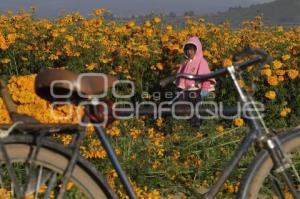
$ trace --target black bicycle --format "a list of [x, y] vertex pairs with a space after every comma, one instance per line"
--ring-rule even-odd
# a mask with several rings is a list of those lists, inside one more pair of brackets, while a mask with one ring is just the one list
[[[112, 191], [102, 175], [88, 162], [79, 156], [80, 143], [85, 135], [85, 126], [70, 124], [40, 124], [35, 119], [25, 115], [18, 114], [14, 105], [9, 95], [5, 84], [1, 81], [1, 93], [10, 115], [14, 123], [10, 125], [1, 125], [0, 140], [0, 194], [6, 198], [15, 198], [20, 199], [30, 195], [35, 198], [117, 198], [116, 194]], [[249, 55], [257, 55], [248, 61], [217, 70], [209, 74], [196, 76], [188, 74], [179, 74], [162, 80], [160, 85], [165, 86], [173, 82], [177, 78], [185, 78], [201, 82], [209, 79], [216, 78], [222, 75], [229, 74], [239, 95], [242, 104], [250, 104], [249, 108], [244, 110], [243, 115], [250, 129], [249, 133], [245, 137], [216, 182], [205, 195], [196, 195], [196, 198], [214, 198], [221, 188], [225, 181], [235, 168], [242, 157], [253, 143], [259, 152], [247, 169], [242, 179], [237, 198], [249, 199], [264, 197], [271, 191], [270, 196], [275, 195], [279, 198], [284, 198], [284, 193], [286, 186], [294, 198], [300, 198], [298, 190], [300, 179], [298, 172], [299, 168], [300, 154], [297, 150], [300, 148], [300, 128], [296, 128], [277, 136], [268, 129], [252, 98], [242, 90], [237, 81], [237, 74], [250, 66], [268, 61], [270, 57], [266, 52], [260, 49], [249, 49], [244, 53], [240, 54], [237, 58]], [[108, 75], [105, 84], [102, 79], [97, 76], [86, 77], [82, 79], [80, 75], [65, 70], [47, 69], [39, 73], [35, 81], [36, 92], [39, 96], [52, 102], [64, 100], [56, 96], [63, 95], [72, 103], [77, 104], [84, 101], [84, 107], [85, 113], [81, 120], [85, 123], [93, 123], [97, 135], [108, 155], [129, 197], [137, 198], [124, 171], [122, 170], [114, 151], [108, 140], [103, 126], [97, 124], [105, 120], [110, 121], [113, 117], [112, 111], [121, 116], [134, 115], [137, 111], [114, 111], [115, 106], [109, 106], [105, 109], [99, 107], [99, 102], [107, 102], [102, 98], [94, 97], [113, 85], [116, 79]], [[69, 133], [73, 135], [72, 143], [66, 147], [51, 139], [52, 133]], [[164, 108], [162, 115], [169, 115], [175, 111], [177, 115], [184, 114], [192, 110]], [[150, 115], [155, 113], [151, 108], [144, 107], [139, 110], [139, 115]], [[238, 109], [232, 108], [223, 110], [229, 114], [236, 113]], [[203, 114], [208, 113], [207, 108], [197, 110]]]

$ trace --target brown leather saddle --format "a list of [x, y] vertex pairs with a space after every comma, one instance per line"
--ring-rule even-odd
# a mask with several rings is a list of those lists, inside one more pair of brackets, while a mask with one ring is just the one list
[[68, 70], [56, 69], [45, 69], [38, 73], [35, 82], [35, 91], [38, 96], [51, 102], [56, 101], [66, 101], [68, 100], [80, 102], [81, 100], [85, 100], [91, 96], [99, 95], [108, 89], [112, 87], [113, 83], [118, 79], [116, 77], [109, 75], [101, 75], [96, 73], [78, 74]]

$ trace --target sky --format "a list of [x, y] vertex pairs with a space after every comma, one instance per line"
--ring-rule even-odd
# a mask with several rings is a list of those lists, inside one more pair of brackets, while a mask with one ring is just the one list
[[121, 16], [144, 15], [152, 12], [159, 13], [168, 13], [172, 11], [181, 16], [186, 11], [194, 11], [198, 15], [203, 15], [213, 13], [220, 11], [225, 11], [229, 8], [239, 6], [246, 7], [250, 5], [274, 1], [272, 0], [0, 0], [0, 11], [5, 11], [9, 10], [16, 11], [23, 9], [28, 10], [32, 5], [37, 9], [36, 16], [52, 18], [56, 17], [65, 12], [78, 11], [83, 15], [88, 16], [91, 11], [96, 8], [104, 7], [112, 11], [113, 14], [117, 16]]

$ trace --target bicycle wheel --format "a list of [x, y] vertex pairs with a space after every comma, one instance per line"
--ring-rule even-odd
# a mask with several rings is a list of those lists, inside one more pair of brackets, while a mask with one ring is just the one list
[[[273, 166], [273, 163], [267, 151], [263, 150], [254, 158], [252, 162], [247, 169], [245, 174], [242, 179], [240, 188], [238, 193], [237, 198], [248, 199], [253, 199], [261, 198], [263, 199], [268, 198], [272, 198], [277, 195], [273, 186], [272, 187], [272, 182], [276, 182], [279, 186], [283, 192], [285, 199], [289, 193], [284, 181], [281, 175], [275, 172], [271, 173], [271, 170]], [[300, 127], [293, 130], [279, 137], [283, 147], [284, 151], [289, 155], [290, 155], [294, 165], [298, 173], [300, 173]], [[287, 171], [293, 175], [294, 184], [299, 187], [300, 183], [296, 183], [298, 180], [291, 167]]]
[[[39, 141], [41, 145], [34, 159], [30, 159], [34, 150], [37, 148], [36, 142], [34, 136], [27, 135], [25, 136], [10, 136], [1, 141], [2, 142], [6, 150], [13, 169], [16, 175], [16, 180], [20, 188], [21, 189], [17, 190], [13, 180], [10, 179], [8, 168], [4, 161], [4, 155], [0, 149], [0, 198], [16, 198], [17, 194], [16, 191], [21, 191], [22, 195], [21, 198], [56, 198], [60, 188], [63, 177], [63, 174], [69, 162], [71, 155], [71, 151], [49, 139], [43, 139]], [[79, 157], [72, 173], [70, 180], [67, 185], [66, 191], [63, 198], [117, 198], [115, 194], [113, 193], [104, 179], [89, 163], [80, 158]]]

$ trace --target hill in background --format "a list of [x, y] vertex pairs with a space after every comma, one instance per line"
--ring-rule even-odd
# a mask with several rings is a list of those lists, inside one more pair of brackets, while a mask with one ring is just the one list
[[256, 16], [262, 16], [265, 23], [269, 25], [282, 25], [286, 26], [299, 25], [300, 23], [300, 0], [276, 0], [276, 1], [268, 3], [253, 5], [247, 8], [237, 7], [231, 8], [225, 12], [220, 12], [216, 14], [205, 16], [204, 17], [207, 21], [218, 24], [224, 21], [230, 21], [233, 26], [237, 26], [242, 22], [249, 19], [253, 19]]
[[[243, 22], [250, 19], [250, 20], [255, 18], [255, 16], [262, 16], [264, 23], [268, 25], [282, 25], [288, 27], [296, 25], [300, 25], [300, 0], [277, 0], [272, 2], [260, 4], [253, 5], [245, 8], [241, 7], [235, 7], [231, 8], [225, 12], [220, 12], [204, 16], [199, 15], [193, 11], [189, 11], [185, 12], [183, 16], [179, 16], [172, 12], [165, 14], [160, 15], [164, 22], [179, 27], [184, 25], [184, 15], [185, 16], [189, 16], [193, 18], [203, 17], [206, 21], [212, 23], [217, 24], [221, 23], [225, 21], [229, 21], [233, 27], [237, 27]], [[112, 15], [106, 18], [116, 20], [122, 22], [130, 20], [134, 20], [138, 23], [141, 23], [152, 18], [158, 14], [153, 13], [143, 16], [135, 16], [124, 18], [116, 18]]]

